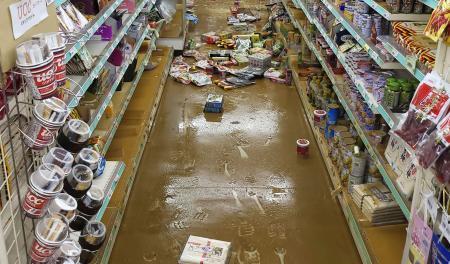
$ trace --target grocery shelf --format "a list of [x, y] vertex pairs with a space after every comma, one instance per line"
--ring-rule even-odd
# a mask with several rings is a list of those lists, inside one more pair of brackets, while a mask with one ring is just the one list
[[[380, 53], [373, 43], [369, 40], [364, 39], [360, 30], [350, 21], [346, 18], [338, 8], [327, 0], [321, 0], [322, 2], [330, 11], [333, 14], [337, 21], [341, 23], [353, 37], [377, 64], [383, 69], [403, 69], [403, 66], [396, 62], [386, 62], [380, 57]], [[296, 0], [301, 6], [305, 7], [302, 0]], [[306, 7], [304, 10], [306, 13], [307, 11]]]
[[403, 65], [406, 69], [420, 81], [423, 79], [426, 73], [423, 72], [417, 67], [412, 68], [407, 66], [407, 53], [405, 49], [399, 46], [393, 38], [392, 36], [379, 36], [381, 37], [377, 37], [382, 41], [385, 48], [392, 56], [396, 58], [399, 63]]
[[[95, 186], [103, 190], [104, 194], [104, 200], [102, 206], [99, 211], [96, 215], [94, 219], [98, 221], [102, 221], [103, 216], [105, 212], [108, 207], [109, 202], [121, 177], [125, 170], [125, 164], [120, 161], [107, 161], [104, 172], [100, 177], [94, 179], [91, 186]], [[75, 232], [71, 234], [71, 238], [76, 238], [78, 241], [79, 232]]]
[[165, 27], [161, 30], [161, 34], [158, 40], [157, 45], [161, 46], [165, 46], [172, 47], [176, 50], [183, 50], [188, 30], [189, 21], [185, 17], [185, 1], [181, 4], [176, 4], [176, 12], [170, 22], [166, 23]]
[[436, 8], [439, 2], [438, 0], [420, 0], [421, 2], [430, 7], [434, 9]]
[[309, 103], [305, 91], [306, 85], [304, 81], [300, 80], [297, 74], [294, 74], [294, 81], [296, 86], [307, 116], [307, 119], [310, 125], [327, 169], [334, 189], [332, 193], [336, 193], [337, 198], [342, 208], [352, 235], [363, 263], [367, 264], [374, 263], [400, 263], [401, 257], [406, 235], [406, 225], [402, 224], [383, 226], [374, 226], [370, 224], [366, 218], [353, 202], [346, 188], [342, 185], [339, 174], [336, 168], [329, 157], [328, 145], [322, 133], [314, 125], [312, 113], [313, 109]]
[[[96, 52], [100, 51], [99, 54], [94, 53], [93, 56], [97, 56], [97, 60], [96, 60], [92, 69], [87, 75], [83, 76], [69, 76], [70, 79], [75, 81], [79, 85], [78, 89], [74, 92], [78, 97], [82, 97], [94, 80], [99, 76], [100, 72], [104, 66], [110, 56], [114, 50], [126, 33], [141, 11], [145, 5], [149, 0], [143, 0], [136, 8], [135, 12], [131, 15], [127, 15], [126, 21], [123, 25], [119, 32], [112, 41], [108, 42], [104, 41], [95, 41], [87, 42], [86, 45], [87, 45]], [[77, 103], [77, 98], [73, 97], [68, 104], [69, 107], [75, 107]]]
[[122, 175], [125, 169], [125, 165], [123, 162], [113, 161], [107, 161], [105, 169], [103, 175], [93, 180], [92, 185], [101, 188], [104, 192], [105, 196], [103, 204], [96, 216], [95, 219], [99, 221], [101, 220], [108, 206], [111, 197], [114, 191], [116, 186]]
[[125, 66], [121, 66], [120, 71], [111, 87], [106, 96], [97, 109], [96, 113], [94, 114], [89, 123], [91, 133], [94, 131], [103, 114], [110, 102], [125, 73], [128, 68], [128, 64], [129, 66], [135, 58], [141, 46], [148, 34], [149, 30], [148, 26], [146, 26], [140, 38], [137, 42], [131, 55], [130, 56], [129, 60], [122, 63]]
[[[71, 40], [74, 43], [67, 45], [66, 49], [65, 58], [65, 63], [69, 62], [72, 57], [86, 44], [94, 34], [106, 20], [108, 18], [109, 18], [114, 11], [124, 0], [115, 0], [109, 2], [95, 17], [95, 18], [88, 23], [77, 35], [80, 36], [75, 39]], [[55, 1], [55, 4], [59, 3], [59, 5], [66, 1], [65, 0], [61, 1]]]
[[392, 21], [426, 21], [430, 18], [430, 14], [417, 14], [409, 13], [411, 14], [397, 13], [391, 13], [389, 8], [386, 2], [381, 2], [373, 0], [362, 0], [373, 9], [387, 20]]
[[[395, 126], [398, 121], [396, 117], [389, 109], [385, 107], [381, 104], [376, 101], [372, 94], [367, 91], [361, 78], [355, 75], [352, 69], [346, 64], [344, 54], [337, 48], [335, 43], [329, 36], [321, 24], [317, 20], [316, 18], [313, 18], [301, 0], [294, 0], [298, 6], [302, 9], [311, 24], [315, 25], [316, 27], [324, 38], [329, 46], [333, 51], [340, 62], [341, 63], [361, 94], [368, 105], [374, 113], [379, 113], [384, 119], [391, 128]], [[310, 42], [309, 38], [305, 38], [305, 40], [308, 44], [308, 46], [314, 46], [314, 44]], [[294, 23], [298, 28], [301, 33], [303, 30], [298, 23]], [[295, 17], [291, 17], [291, 20], [295, 21], [297, 19]], [[288, 10], [289, 8], [284, 1], [285, 7]], [[317, 55], [320, 53], [316, 50], [315, 53]], [[287, 13], [291, 15], [293, 13], [289, 12]]]
[[[125, 149], [126, 155], [131, 157], [127, 159], [128, 164], [126, 173], [127, 177], [126, 182], [121, 183], [122, 186], [120, 194], [119, 193], [121, 202], [119, 206], [111, 209], [119, 211], [115, 218], [114, 225], [110, 237], [111, 237], [104, 249], [103, 257], [100, 263], [108, 263], [109, 258], [124, 214], [126, 205], [135, 179], [138, 168], [138, 165], [142, 157], [145, 146], [154, 121], [159, 104], [168, 74], [173, 56], [173, 49], [165, 48], [160, 57], [163, 58], [160, 65], [163, 67], [157, 67], [152, 71], [146, 72], [144, 78], [149, 78], [142, 84], [142, 89], [148, 90], [149, 86], [153, 87], [158, 91], [155, 97], [145, 99], [150, 99], [151, 105], [147, 106], [151, 109], [147, 118], [141, 122], [145, 123], [138, 133], [138, 135], [131, 140], [123, 140], [126, 142]], [[117, 142], [118, 146], [123, 143]]]
[[[300, 26], [299, 30], [308, 46], [316, 56], [322, 67], [333, 84], [333, 88], [348, 115], [369, 152], [372, 157], [376, 162], [377, 167], [382, 175], [384, 180], [403, 212], [406, 218], [410, 219], [409, 203], [402, 196], [399, 192], [394, 182], [397, 177], [395, 173], [377, 148], [370, 142], [367, 133], [362, 128], [349, 106], [340, 89], [338, 83], [343, 83], [339, 79], [332, 71], [320, 53], [314, 45], [309, 39], [302, 28]], [[294, 73], [294, 81], [298, 79], [298, 75]], [[358, 88], [361, 93], [360, 88], [364, 88], [361, 84]], [[297, 80], [296, 85], [299, 86], [300, 84]], [[331, 48], [333, 46], [329, 44]]]
[[139, 82], [143, 72], [149, 61], [151, 57], [153, 49], [154, 51], [156, 38], [152, 38], [152, 42], [149, 49], [145, 54], [143, 59], [137, 61], [140, 61], [136, 75], [133, 81], [129, 83], [125, 83], [124, 85], [126, 92], [122, 101], [120, 105], [120, 110], [117, 115], [113, 118], [112, 122], [109, 122], [109, 125], [106, 125], [109, 130], [106, 135], [106, 139], [101, 153], [105, 154], [106, 153], [114, 137], [116, 131], [121, 121], [129, 103]]

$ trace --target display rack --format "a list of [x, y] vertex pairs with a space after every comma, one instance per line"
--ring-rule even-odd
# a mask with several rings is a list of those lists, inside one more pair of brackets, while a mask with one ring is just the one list
[[[128, 67], [122, 67], [117, 75], [116, 79], [109, 90], [105, 94], [103, 99], [98, 107], [96, 112], [92, 115], [90, 121], [89, 120], [90, 130], [94, 132], [99, 121], [110, 102], [117, 88], [121, 82], [126, 71]], [[149, 29], [150, 28], [146, 27], [140, 38], [137, 42], [132, 53], [129, 58], [125, 63], [125, 65], [130, 65], [136, 57], [139, 50], [146, 37], [148, 36]], [[153, 34], [150, 38], [154, 38]]]
[[[134, 79], [131, 83], [125, 83], [122, 88], [123, 92], [119, 94], [115, 93], [111, 100], [119, 103], [113, 105], [120, 105], [120, 109], [117, 113], [113, 118], [103, 118], [99, 120], [96, 131], [95, 129], [94, 134], [96, 136], [102, 136], [105, 140], [104, 145], [102, 149], [102, 154], [105, 155], [113, 139], [119, 125], [124, 115], [130, 101], [139, 82], [144, 71], [146, 66], [147, 66], [152, 54], [156, 47], [155, 43], [159, 35], [163, 23], [160, 23], [156, 29], [155, 29], [150, 41], [149, 48], [144, 54], [140, 53], [138, 56], [138, 69], [136, 75]], [[101, 129], [97, 129], [99, 125]]]
[[98, 57], [94, 65], [89, 74], [82, 76], [69, 76], [70, 79], [75, 81], [78, 85], [76, 90], [74, 91], [77, 96], [72, 98], [72, 100], [67, 104], [72, 107], [76, 105], [78, 97], [82, 97], [85, 93], [94, 80], [98, 77], [105, 64], [110, 56], [121, 40], [125, 35], [132, 24], [136, 19], [146, 4], [150, 0], [142, 0], [136, 8], [136, 11], [130, 15], [126, 15], [127, 17], [123, 25], [118, 33], [112, 40], [108, 42], [104, 41], [89, 41], [85, 44], [93, 57]]
[[185, 41], [187, 34], [189, 22], [185, 17], [186, 11], [186, 0], [178, 0], [178, 3], [176, 5], [176, 12], [173, 17], [172, 21], [168, 22], [161, 32], [160, 37], [157, 42], [157, 46], [165, 46], [174, 48], [176, 50], [183, 50]]
[[414, 55], [406, 55], [407, 53], [405, 49], [399, 46], [391, 36], [381, 36], [379, 37], [387, 51], [394, 57], [395, 57], [398, 62], [403, 65], [403, 67], [409, 71], [417, 80], [421, 81], [424, 77], [426, 73], [422, 71], [417, 67], [412, 68], [408, 66], [407, 62], [408, 60], [408, 56], [416, 56]]
[[[337, 197], [345, 216], [352, 235], [363, 263], [367, 264], [372, 263], [399, 263], [401, 259], [401, 253], [406, 235], [406, 224], [375, 227], [372, 226], [352, 201], [346, 188], [342, 183], [338, 171], [329, 157], [329, 146], [322, 133], [315, 127], [312, 114], [314, 110], [309, 103], [305, 92], [306, 86], [305, 82], [300, 80], [298, 75], [294, 73], [294, 82], [306, 112], [307, 119], [310, 125], [327, 169], [334, 189], [333, 192], [337, 193]], [[295, 69], [296, 61], [295, 57], [290, 57], [290, 66]], [[352, 122], [357, 121], [352, 118]]]
[[[371, 156], [376, 162], [377, 167], [382, 175], [384, 180], [403, 212], [406, 218], [410, 219], [410, 204], [399, 192], [394, 182], [397, 177], [395, 173], [377, 148], [370, 142], [366, 133], [362, 128], [349, 107], [347, 102], [344, 98], [339, 86], [342, 82], [341, 78], [335, 75], [326, 63], [324, 59], [313, 43], [310, 42], [310, 39], [301, 26], [299, 22], [287, 3], [283, 2], [288, 13], [291, 17], [291, 21], [297, 21], [293, 24], [297, 26], [304, 40], [315, 55], [320, 63], [322, 67], [327, 74], [333, 85], [333, 88], [345, 110], [347, 114], [350, 118], [364, 144], [368, 150]], [[294, 79], [298, 88], [300, 85], [298, 78], [294, 73]], [[305, 12], [306, 18], [309, 15]], [[290, 67], [294, 67], [293, 62]]]
[[430, 18], [430, 14], [416, 14], [412, 13], [408, 14], [400, 13], [392, 13], [389, 9], [386, 2], [377, 1], [373, 0], [362, 0], [379, 14], [389, 21], [426, 21]]
[[421, 2], [430, 7], [434, 9], [437, 7], [439, 1], [435, 0], [421, 0]]
[[[321, 0], [323, 4], [327, 7], [337, 20], [340, 24], [341, 23], [354, 38], [363, 48], [378, 65], [383, 69], [401, 69], [403, 68], [399, 63], [395, 62], [387, 62], [382, 59], [379, 51], [375, 46], [370, 40], [366, 40], [362, 35], [361, 31], [354, 26], [352, 22], [347, 19], [342, 13], [342, 12], [338, 10], [336, 6], [327, 0]], [[297, 6], [301, 6], [305, 13], [310, 12], [306, 8], [302, 0], [295, 0], [294, 2]], [[315, 18], [317, 24], [319, 24]]]
[[[10, 89], [7, 96], [2, 86], [2, 97], [8, 99], [7, 106], [0, 108], [0, 250], [0, 260], [2, 264], [7, 263], [22, 264], [30, 262], [29, 251], [34, 235], [34, 228], [37, 221], [25, 216], [21, 205], [24, 195], [27, 190], [29, 176], [41, 163], [43, 155], [47, 152], [48, 148], [41, 151], [35, 151], [24, 145], [24, 131], [33, 115], [34, 100], [29, 89], [18, 88], [17, 83], [13, 82], [13, 89], [17, 94], [12, 94]], [[104, 41], [92, 40], [93, 35], [121, 4], [123, 0], [110, 1], [74, 38], [67, 42], [64, 61], [66, 63], [78, 53], [82, 48], [86, 48], [92, 56], [96, 58], [92, 70], [83, 76], [68, 76], [68, 86], [72, 91], [68, 95], [67, 103], [71, 108], [76, 106], [104, 67], [108, 59], [130, 29], [146, 5], [150, 9], [154, 6], [147, 0], [137, 1], [135, 10], [131, 13], [123, 16], [122, 25], [110, 41]], [[107, 106], [112, 100], [129, 64], [136, 58], [141, 61], [138, 67], [138, 71], [124, 102], [114, 122], [116, 129], [119, 124], [143, 72], [151, 56], [159, 31], [163, 24], [161, 20], [156, 29], [151, 29], [145, 22], [141, 36], [136, 40], [136, 44], [127, 61], [124, 61], [117, 74], [113, 83], [104, 94], [100, 95], [97, 107], [89, 123], [91, 131], [95, 131], [103, 117]], [[105, 194], [102, 206], [94, 218], [103, 222], [108, 226], [108, 231], [112, 233], [107, 236], [107, 244], [111, 245], [114, 241], [116, 232], [112, 229], [115, 218], [119, 214], [119, 210], [110, 210], [112, 198], [122, 178], [126, 173], [126, 161], [107, 161], [103, 175], [95, 179], [92, 185], [101, 188]], [[53, 11], [52, 16], [43, 25], [53, 21], [57, 22], [56, 15]], [[116, 132], [111, 132], [108, 136], [110, 143]], [[0, 75], [0, 84], [4, 84], [4, 75]], [[64, 1], [56, 1], [55, 6], [61, 5]], [[143, 43], [147, 43], [147, 50], [143, 51]], [[70, 235], [76, 238], [77, 232]], [[101, 259], [103, 255], [99, 255], [96, 259]], [[48, 8], [54, 11], [54, 6]], [[4, 72], [9, 69], [0, 69]], [[105, 148], [102, 154], [107, 153]], [[27, 34], [36, 34], [32, 32]]]
[[[153, 70], [148, 72], [144, 72], [141, 78], [142, 82], [138, 83], [136, 88], [135, 95], [131, 100], [125, 113], [121, 124], [117, 130], [116, 135], [110, 145], [107, 157], [112, 158], [117, 158], [125, 161], [127, 166], [125, 174], [112, 198], [114, 201], [106, 211], [111, 213], [111, 222], [112, 226], [108, 226], [112, 231], [106, 247], [105, 245], [101, 263], [107, 264], [124, 214], [125, 209], [136, 175], [138, 169], [138, 165], [141, 159], [150, 133], [152, 129], [170, 67], [170, 63], [173, 57], [173, 49], [164, 47], [161, 51], [155, 50], [152, 57], [160, 60], [159, 65]], [[134, 134], [129, 134], [125, 132], [131, 129]], [[142, 113], [136, 117], [136, 112]], [[143, 99], [146, 104], [141, 104]]]
[[[316, 26], [316, 27], [324, 38], [329, 46], [333, 51], [336, 56], [352, 80], [355, 84], [361, 94], [364, 98], [366, 102], [374, 113], [379, 113], [383, 117], [386, 122], [392, 129], [398, 121], [396, 117], [388, 108], [377, 102], [374, 98], [372, 94], [367, 91], [361, 79], [350, 69], [345, 60], [345, 56], [339, 51], [334, 42], [329, 36], [326, 32], [323, 26], [318, 22], [316, 18], [313, 18], [301, 0], [295, 0], [294, 3], [298, 8], [302, 9], [310, 23]], [[285, 5], [286, 7], [286, 2], [283, 2]]]
[[[87, 24], [74, 40], [69, 43], [66, 49], [65, 59], [65, 63], [69, 62], [72, 57], [79, 52], [79, 51], [91, 38], [94, 34], [106, 20], [106, 19], [110, 17], [112, 13], [124, 0], [115, 0], [109, 2], [95, 17], [94, 19], [90, 21], [88, 25]], [[62, 4], [65, 0], [61, 3], [55, 1], [55, 4]]]

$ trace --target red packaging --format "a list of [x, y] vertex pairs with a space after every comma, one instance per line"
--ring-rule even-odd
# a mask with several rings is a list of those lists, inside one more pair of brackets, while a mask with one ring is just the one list
[[59, 247], [57, 246], [49, 245], [42, 242], [35, 238], [32, 244], [30, 255], [31, 259], [36, 263], [46, 263]]
[[310, 143], [309, 140], [305, 139], [298, 139], [297, 142], [297, 153], [305, 157], [309, 155], [309, 147]]
[[450, 145], [450, 114], [446, 114], [448, 115], [439, 123], [434, 131], [430, 134], [425, 134], [417, 149], [416, 153], [419, 163], [422, 167], [426, 169], [430, 167], [443, 153]]
[[417, 144], [421, 141], [423, 136], [426, 133], [430, 134], [433, 129], [446, 114], [450, 105], [450, 98], [448, 94], [449, 88], [436, 73], [432, 72], [433, 73], [427, 74], [417, 89], [412, 100], [407, 113], [403, 114], [400, 122], [394, 132], [401, 137], [405, 142], [413, 148], [416, 148]]
[[54, 196], [47, 196], [43, 194], [38, 193], [33, 187], [29, 186], [23, 202], [22, 205], [23, 210], [26, 212], [29, 217], [34, 218], [38, 218], [42, 216], [45, 212], [46, 207], [48, 203], [52, 198]]

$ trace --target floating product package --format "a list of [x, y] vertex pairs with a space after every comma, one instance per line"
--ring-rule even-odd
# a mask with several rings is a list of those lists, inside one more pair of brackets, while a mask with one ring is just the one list
[[200, 237], [194, 236], [191, 235], [188, 240], [183, 251], [179, 261], [177, 262], [180, 264], [226, 264], [228, 260], [231, 247], [231, 243], [229, 242], [222, 241]]

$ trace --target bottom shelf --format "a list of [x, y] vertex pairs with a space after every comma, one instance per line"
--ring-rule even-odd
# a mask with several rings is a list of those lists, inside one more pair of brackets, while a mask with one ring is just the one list
[[[314, 125], [312, 113], [313, 109], [308, 100], [306, 93], [306, 82], [301, 80], [298, 74], [294, 74], [294, 81], [303, 105], [307, 114], [307, 119], [310, 125], [328, 171], [334, 190], [344, 213], [349, 227], [360, 255], [363, 263], [401, 263], [402, 254], [406, 236], [406, 224], [391, 225], [383, 226], [373, 226], [356, 206], [351, 198], [345, 185], [341, 182], [339, 173], [329, 157], [328, 144], [323, 135]], [[296, 73], [296, 60], [291, 60], [291, 67]]]
[[[145, 71], [142, 75], [141, 79], [117, 129], [116, 133], [106, 154], [108, 159], [122, 160], [126, 166], [124, 173], [117, 185], [116, 190], [111, 198], [110, 202], [105, 214], [105, 224], [112, 231], [105, 246], [104, 246], [100, 263], [108, 263], [121, 222], [123, 217], [130, 192], [133, 185], [138, 166], [154, 121], [170, 66], [173, 54], [173, 49], [166, 47], [158, 47], [152, 54], [152, 63], [159, 63], [157, 67], [150, 71]], [[106, 219], [106, 215], [108, 212], [113, 215], [113, 219]], [[116, 212], [114, 215], [110, 212]]]

